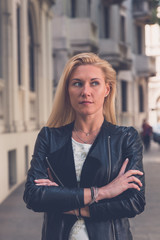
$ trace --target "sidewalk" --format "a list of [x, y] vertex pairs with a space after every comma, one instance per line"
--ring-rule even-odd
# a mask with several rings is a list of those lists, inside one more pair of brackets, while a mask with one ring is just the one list
[[30, 210], [27, 209], [24, 203], [22, 197], [23, 199], [24, 184], [23, 184], [15, 190], [0, 206], [0, 240], [40, 240], [41, 238], [41, 231], [43, 213], [35, 213]]
[[[149, 152], [144, 154], [144, 165], [146, 176], [146, 199], [147, 205], [144, 213], [140, 215], [135, 218], [130, 220], [131, 224], [131, 228], [133, 235], [133, 240], [159, 240], [160, 238], [160, 181], [160, 174], [159, 176], [160, 168], [160, 146], [152, 142], [151, 149]], [[22, 198], [24, 188], [24, 184], [23, 184], [6, 199], [0, 206], [0, 240], [41, 240], [41, 228], [43, 217], [43, 213], [35, 213], [27, 209], [26, 208]]]
[[138, 216], [137, 215], [134, 219], [130, 219], [131, 227], [133, 235], [133, 239], [136, 240], [160, 240], [160, 173], [160, 147], [159, 145], [152, 142], [150, 151], [146, 153], [144, 153], [144, 164], [146, 183], [146, 205], [145, 212]]

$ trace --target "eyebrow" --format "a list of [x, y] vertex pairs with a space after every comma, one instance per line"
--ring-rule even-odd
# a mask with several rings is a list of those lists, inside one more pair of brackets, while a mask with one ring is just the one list
[[[75, 81], [84, 81], [78, 78], [74, 78], [70, 80]], [[97, 77], [95, 78], [91, 78], [91, 81], [97, 80], [101, 80], [101, 79]]]

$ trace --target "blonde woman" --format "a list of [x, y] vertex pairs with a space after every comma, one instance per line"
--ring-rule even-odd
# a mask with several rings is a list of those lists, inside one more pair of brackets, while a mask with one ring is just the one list
[[103, 60], [93, 53], [81, 53], [71, 58], [66, 65], [61, 78], [59, 84], [54, 100], [52, 112], [46, 125], [41, 130], [36, 141], [33, 157], [27, 179], [24, 195], [24, 200], [29, 208], [38, 212], [45, 212], [42, 234], [42, 240], [128, 240], [132, 239], [128, 219], [129, 218], [141, 213], [144, 209], [145, 204], [144, 189], [144, 176], [142, 162], [142, 146], [141, 141], [137, 132], [133, 127], [116, 126], [115, 110], [114, 106], [116, 90], [116, 73], [107, 61]]

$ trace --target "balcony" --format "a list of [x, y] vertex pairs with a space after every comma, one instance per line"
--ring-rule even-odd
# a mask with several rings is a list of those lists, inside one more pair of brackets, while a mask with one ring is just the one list
[[151, 20], [152, 14], [152, 12], [150, 6], [149, 0], [133, 0], [133, 6], [132, 4], [133, 10], [133, 16], [137, 23], [138, 22], [146, 24], [149, 24]]
[[135, 58], [135, 69], [137, 74], [142, 77], [146, 77], [155, 76], [156, 72], [155, 61], [155, 57], [143, 55], [136, 55]]
[[106, 60], [110, 62], [113, 67], [117, 70], [129, 70], [131, 67], [131, 62], [132, 64], [131, 57], [131, 48], [126, 44], [122, 42], [116, 42], [111, 39], [100, 39], [99, 46], [99, 50], [101, 57], [105, 58]]
[[116, 4], [120, 4], [124, 1], [126, 0], [104, 0], [102, 1], [104, 5]]
[[54, 3], [55, 5], [56, 0], [39, 0], [40, 4], [43, 4], [41, 3], [45, 2], [51, 7]]
[[74, 51], [74, 52], [89, 51], [97, 51], [98, 45], [98, 37], [97, 26], [88, 18], [74, 18], [69, 20], [70, 21], [69, 34], [70, 42], [71, 46]]

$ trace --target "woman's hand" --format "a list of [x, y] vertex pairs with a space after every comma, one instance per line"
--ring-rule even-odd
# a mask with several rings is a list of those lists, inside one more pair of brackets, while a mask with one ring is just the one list
[[54, 180], [52, 176], [49, 168], [47, 168], [49, 179], [40, 179], [34, 180], [35, 184], [38, 186], [60, 186], [55, 182], [54, 181]]
[[98, 201], [104, 199], [108, 199], [113, 198], [119, 195], [128, 189], [133, 188], [131, 189], [136, 189], [139, 191], [140, 191], [140, 187], [142, 187], [142, 184], [140, 180], [136, 177], [133, 175], [143, 175], [143, 172], [142, 172], [138, 170], [130, 170], [125, 173], [126, 168], [129, 160], [127, 158], [124, 162], [118, 175], [112, 182], [108, 184], [103, 187], [99, 188], [98, 197], [97, 195], [96, 201]]

